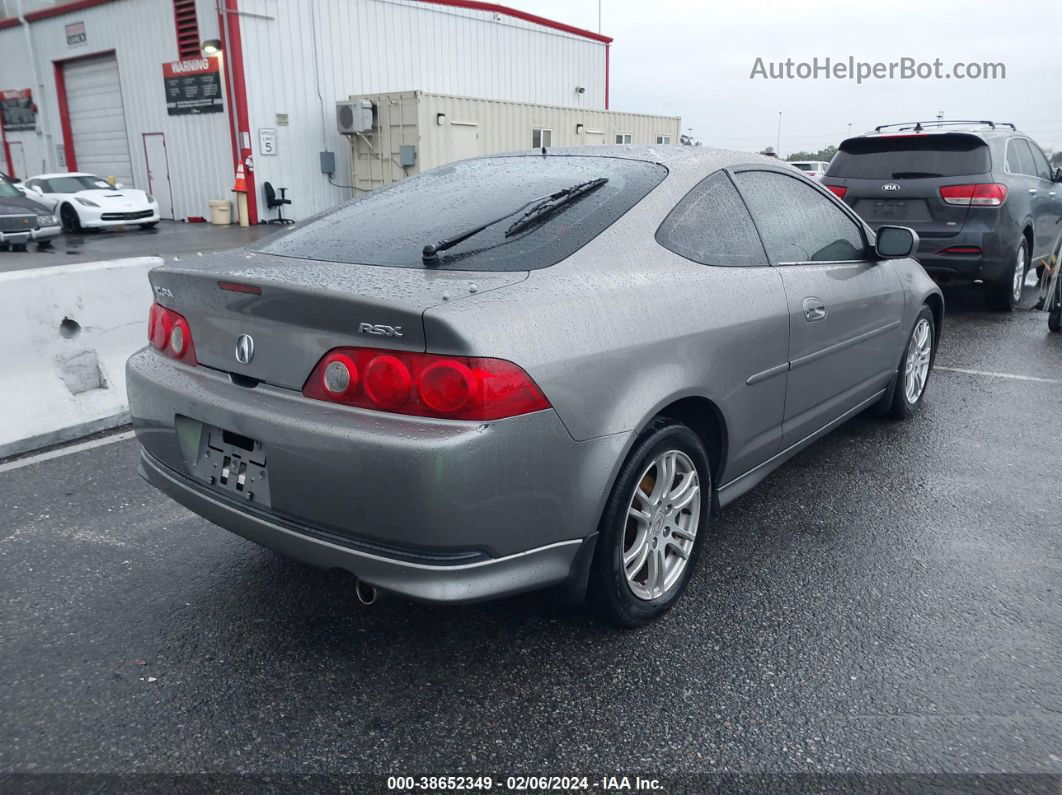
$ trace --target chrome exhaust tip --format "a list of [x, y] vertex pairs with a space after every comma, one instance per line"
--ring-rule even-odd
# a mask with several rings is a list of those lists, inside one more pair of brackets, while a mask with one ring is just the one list
[[376, 587], [359, 579], [355, 584], [355, 594], [360, 603], [367, 606], [374, 604], [377, 599], [377, 591]]

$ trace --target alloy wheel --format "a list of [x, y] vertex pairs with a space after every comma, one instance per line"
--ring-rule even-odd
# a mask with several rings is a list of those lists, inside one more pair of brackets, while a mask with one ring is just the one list
[[922, 317], [916, 325], [912, 334], [905, 365], [904, 387], [906, 400], [910, 404], [914, 404], [919, 400], [924, 390], [929, 372], [933, 345], [932, 332], [929, 321]]
[[629, 504], [623, 542], [622, 559], [627, 584], [638, 599], [649, 601], [664, 596], [680, 581], [693, 549], [700, 519], [700, 481], [696, 467], [690, 457], [681, 451], [672, 449], [660, 453], [647, 465], [639, 480]]
[[1020, 245], [1016, 256], [1017, 260], [1014, 267], [1014, 272], [1012, 286], [1012, 295], [1016, 304], [1021, 301], [1026, 273], [1025, 269], [1026, 259], [1026, 249], [1024, 244]]

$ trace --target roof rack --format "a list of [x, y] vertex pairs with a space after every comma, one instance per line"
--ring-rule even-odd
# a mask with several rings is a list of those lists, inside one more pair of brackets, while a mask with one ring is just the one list
[[921, 132], [927, 127], [940, 127], [952, 125], [981, 125], [995, 129], [997, 125], [1010, 127], [1014, 131], [1017, 127], [1011, 122], [996, 122], [989, 120], [943, 120], [933, 119], [928, 120], [886, 124], [875, 127], [875, 133], [888, 128], [896, 128], [900, 130], [912, 130], [916, 132]]

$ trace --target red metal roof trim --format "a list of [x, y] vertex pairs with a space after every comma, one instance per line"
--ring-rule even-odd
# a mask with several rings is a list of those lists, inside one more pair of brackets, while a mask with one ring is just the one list
[[473, 0], [418, 0], [421, 2], [453, 7], [498, 13], [589, 39], [606, 44], [612, 43], [613, 39], [607, 36], [563, 23], [498, 4]]
[[[473, 0], [418, 0], [426, 3], [502, 14], [606, 44], [612, 43], [613, 39], [607, 36], [498, 4]], [[97, 6], [115, 2], [119, 0], [75, 0], [74, 2], [48, 7], [26, 14], [25, 19], [30, 22], [76, 12]], [[16, 26], [20, 24], [17, 18], [0, 19], [0, 29]]]

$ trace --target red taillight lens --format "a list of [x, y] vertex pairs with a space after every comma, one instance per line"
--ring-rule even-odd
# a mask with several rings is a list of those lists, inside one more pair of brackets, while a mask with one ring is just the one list
[[970, 255], [981, 254], [982, 250], [980, 246], [966, 246], [958, 245], [945, 248], [939, 251], [938, 253], [945, 254], [963, 254]]
[[824, 185], [839, 198], [843, 199], [847, 192], [847, 188], [845, 186], [835, 185]]
[[940, 188], [940, 196], [945, 203], [953, 205], [998, 207], [1003, 204], [1007, 195], [1007, 189], [1005, 185], [994, 183], [983, 183], [946, 186]]
[[550, 403], [532, 379], [519, 366], [504, 360], [476, 357], [461, 357], [371, 349], [345, 348], [330, 351], [317, 365], [303, 388], [306, 397], [362, 408], [411, 415], [467, 420], [495, 420], [550, 408]]
[[152, 346], [170, 358], [192, 365], [197, 364], [190, 327], [184, 316], [177, 312], [156, 303], [152, 305], [149, 315], [148, 328], [148, 337]]

